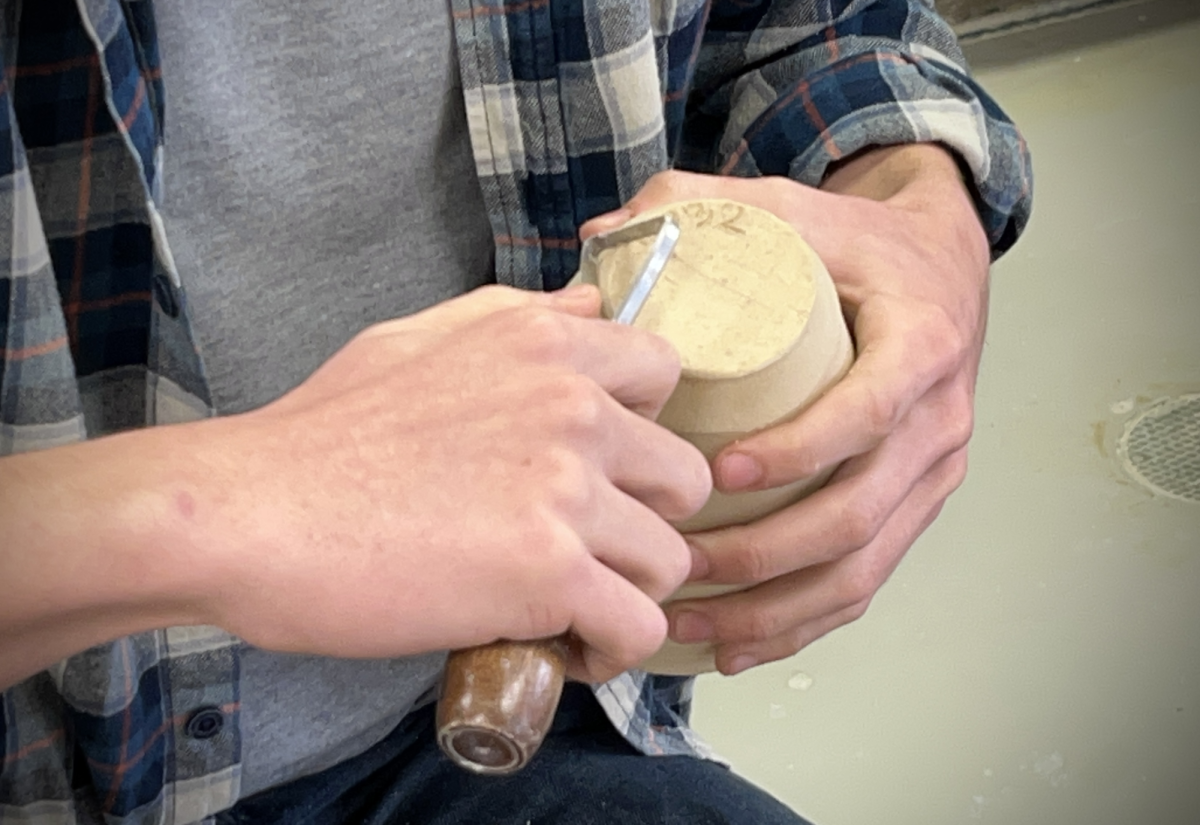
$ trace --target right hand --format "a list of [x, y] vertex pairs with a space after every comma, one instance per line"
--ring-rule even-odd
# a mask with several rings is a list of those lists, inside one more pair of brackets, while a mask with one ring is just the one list
[[490, 286], [415, 315], [372, 327], [355, 338], [295, 390], [258, 411], [206, 423], [225, 443], [206, 451], [205, 463], [228, 487], [196, 505], [196, 516], [217, 533], [207, 546], [221, 557], [226, 583], [214, 607], [219, 625], [262, 648], [348, 657], [385, 657], [477, 645], [501, 638], [526, 640], [571, 633], [576, 641], [567, 673], [585, 681], [603, 681], [642, 661], [661, 645], [668, 627], [659, 603], [688, 577], [691, 556], [683, 539], [669, 523], [697, 512], [709, 494], [712, 477], [699, 451], [653, 422], [679, 379], [679, 357], [664, 339], [598, 318], [599, 294], [585, 287], [547, 296]]

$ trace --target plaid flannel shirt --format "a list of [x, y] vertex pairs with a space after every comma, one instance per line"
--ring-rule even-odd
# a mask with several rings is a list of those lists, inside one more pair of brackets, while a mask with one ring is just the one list
[[[830, 164], [865, 147], [936, 140], [956, 152], [973, 187], [978, 211], [997, 255], [1014, 242], [1030, 212], [1030, 166], [1021, 137], [1002, 112], [969, 78], [951, 32], [924, 0], [459, 0], [450, 1], [477, 169], [495, 235], [497, 280], [527, 289], [556, 289], [576, 270], [579, 224], [628, 200], [654, 172], [673, 167], [741, 176], [784, 175], [816, 186]], [[196, 419], [211, 413], [202, 366], [189, 328], [188, 308], [155, 205], [161, 166], [163, 99], [151, 0], [0, 0], [0, 45], [5, 71], [0, 91], [0, 398], [0, 455], [50, 447], [129, 428]], [[5, 692], [0, 701], [0, 823], [184, 823], [202, 821], [236, 802], [239, 794], [238, 641], [215, 628], [191, 627], [141, 634], [83, 652]], [[709, 754], [685, 725], [692, 682], [633, 672], [596, 689], [602, 705], [629, 741], [646, 753]]]

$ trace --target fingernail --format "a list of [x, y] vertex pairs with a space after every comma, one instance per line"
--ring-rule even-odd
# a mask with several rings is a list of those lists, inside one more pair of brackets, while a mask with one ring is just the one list
[[628, 221], [632, 217], [632, 213], [629, 209], [621, 208], [601, 216], [597, 219], [607, 228], [618, 226]]
[[586, 226], [587, 230], [586, 236], [614, 230], [630, 220], [633, 212], [624, 208], [620, 209], [598, 216], [589, 221]]
[[757, 664], [757, 660], [752, 656], [745, 653], [734, 658], [729, 664], [726, 674], [731, 676], [753, 667]]
[[691, 554], [691, 570], [687, 581], [699, 581], [704, 580], [708, 576], [710, 568], [708, 557], [696, 544], [689, 540], [687, 543]]
[[764, 470], [761, 464], [755, 458], [743, 453], [732, 453], [723, 457], [717, 470], [724, 490], [729, 491], [735, 491], [750, 487], [758, 483], [764, 477]]
[[713, 634], [713, 626], [711, 621], [703, 615], [695, 612], [684, 611], [675, 615], [673, 623], [673, 631], [670, 637], [675, 641], [681, 643], [693, 643], [705, 641], [711, 638]]

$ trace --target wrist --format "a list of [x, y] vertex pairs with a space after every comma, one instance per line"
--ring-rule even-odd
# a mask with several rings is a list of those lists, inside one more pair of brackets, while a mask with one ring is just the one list
[[919, 143], [867, 149], [837, 164], [826, 176], [820, 188], [830, 193], [867, 199], [929, 218], [929, 225], [942, 228], [956, 244], [961, 244], [986, 263], [990, 258], [990, 247], [969, 186], [956, 155], [938, 143]]
[[938, 143], [917, 143], [869, 148], [838, 162], [828, 170], [820, 188], [831, 193], [857, 196], [876, 201], [889, 201], [901, 197], [910, 197], [918, 190], [926, 189], [970, 195], [956, 156]]
[[209, 594], [217, 571], [188, 507], [201, 495], [196, 482], [201, 435], [205, 421], [185, 437], [174, 427], [128, 433], [71, 446], [6, 458], [0, 476], [0, 654], [0, 685], [8, 684], [86, 648], [127, 635], [170, 626], [213, 623]]

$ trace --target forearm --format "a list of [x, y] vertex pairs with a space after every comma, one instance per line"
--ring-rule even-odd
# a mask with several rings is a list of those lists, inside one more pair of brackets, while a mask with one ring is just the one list
[[196, 504], [201, 486], [212, 490], [214, 479], [201, 480], [206, 468], [196, 448], [212, 425], [206, 422], [184, 426], [194, 431], [185, 436], [178, 428], [143, 430], [76, 445], [0, 459], [0, 688], [6, 687], [71, 654], [125, 635], [166, 626], [211, 623], [205, 595], [216, 574], [201, 537], [209, 533], [208, 524], [196, 529]]
[[[940, 245], [927, 251], [936, 255], [954, 249], [967, 256], [957, 271], [968, 274], [986, 273], [989, 254], [988, 240], [970, 191], [954, 154], [938, 144], [921, 143], [868, 149], [834, 166], [820, 186], [829, 193], [868, 199], [914, 214], [932, 230], [929, 243]], [[846, 250], [852, 256], [857, 250]]]

